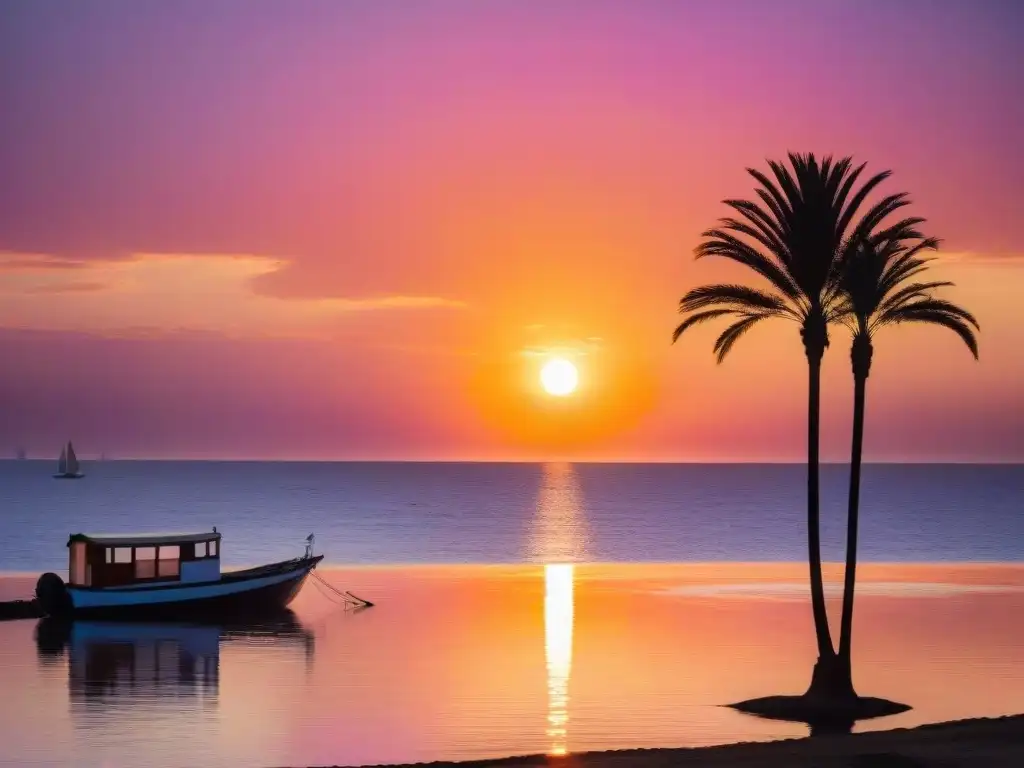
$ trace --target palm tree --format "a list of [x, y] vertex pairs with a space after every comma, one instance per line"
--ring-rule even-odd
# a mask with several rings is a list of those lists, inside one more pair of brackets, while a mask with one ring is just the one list
[[978, 348], [974, 330], [980, 330], [977, 321], [969, 312], [950, 302], [934, 297], [935, 290], [953, 285], [948, 282], [921, 282], [917, 281], [933, 259], [923, 257], [922, 253], [939, 248], [939, 240], [926, 238], [914, 228], [924, 220], [912, 217], [870, 238], [849, 251], [841, 272], [840, 285], [848, 313], [842, 318], [853, 334], [851, 359], [854, 382], [854, 403], [848, 508], [846, 559], [838, 661], [842, 672], [852, 692], [851, 650], [859, 513], [859, 496], [866, 390], [873, 354], [873, 337], [883, 327], [905, 323], [923, 323], [945, 327], [957, 334], [977, 360]]
[[681, 299], [679, 309], [687, 317], [674, 331], [673, 342], [690, 327], [718, 318], [728, 318], [733, 322], [719, 335], [713, 349], [721, 363], [737, 340], [761, 320], [774, 317], [798, 323], [808, 364], [807, 503], [808, 553], [812, 609], [819, 656], [808, 692], [808, 696], [833, 696], [836, 657], [829, 629], [822, 578], [819, 526], [819, 415], [821, 359], [829, 343], [828, 325], [842, 319], [844, 302], [839, 287], [839, 267], [848, 248], [870, 237], [889, 214], [907, 204], [905, 194], [887, 195], [859, 215], [868, 195], [891, 174], [887, 171], [876, 174], [857, 187], [865, 165], [854, 166], [851, 157], [834, 162], [830, 157], [789, 153], [789, 168], [782, 162], [768, 161], [773, 178], [755, 169], [746, 169], [758, 184], [755, 192], [760, 201], [724, 200], [738, 217], [721, 218], [717, 227], [704, 232], [695, 257], [719, 256], [744, 265], [768, 281], [770, 291], [737, 284], [717, 284], [694, 288]]

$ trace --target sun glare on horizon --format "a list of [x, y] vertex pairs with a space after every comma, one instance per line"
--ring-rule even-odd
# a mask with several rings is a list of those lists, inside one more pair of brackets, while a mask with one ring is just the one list
[[545, 363], [540, 372], [540, 378], [543, 389], [549, 394], [556, 396], [566, 396], [571, 394], [577, 389], [579, 378], [578, 370], [573, 363], [563, 358], [556, 358]]

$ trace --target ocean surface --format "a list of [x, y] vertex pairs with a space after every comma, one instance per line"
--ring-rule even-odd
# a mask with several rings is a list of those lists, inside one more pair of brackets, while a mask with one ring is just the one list
[[[361, 765], [640, 747], [686, 746], [807, 736], [806, 726], [755, 719], [719, 705], [756, 696], [804, 690], [815, 653], [803, 564], [605, 565], [550, 565], [368, 567], [322, 571], [331, 583], [377, 602], [361, 612], [344, 611], [309, 581], [294, 604], [293, 617], [272, 624], [206, 625], [75, 622], [69, 632], [42, 621], [0, 622], [0, 766], [87, 766], [91, 768], [267, 768], [271, 766]], [[912, 711], [856, 725], [866, 730], [1024, 711], [1024, 565], [869, 565], [861, 568], [853, 648], [858, 691], [909, 703]], [[0, 577], [0, 599], [32, 583]]]
[[[0, 461], [0, 600], [29, 596], [39, 571], [65, 572], [69, 533], [219, 529], [227, 568], [299, 555], [310, 531], [331, 565], [317, 570], [329, 582], [375, 602], [370, 610], [345, 610], [319, 582], [308, 580], [287, 618], [268, 624], [138, 624], [78, 621], [69, 628], [36, 620], [0, 622], [0, 765], [130, 767], [359, 765], [642, 747], [691, 746], [807, 735], [806, 726], [755, 719], [719, 706], [750, 697], [804, 690], [815, 654], [806, 584], [803, 467], [782, 465], [667, 465], [86, 462], [84, 480], [57, 482], [50, 462]], [[911, 712], [856, 725], [861, 730], [1024, 712], [1024, 468], [1017, 466], [875, 466], [865, 468], [854, 661], [859, 692], [909, 703]], [[842, 558], [846, 467], [826, 466], [822, 480], [825, 559]], [[826, 566], [827, 589], [834, 622], [842, 569]]]
[[[804, 467], [797, 465], [358, 463], [85, 461], [82, 481], [52, 480], [54, 462], [2, 461], [0, 471], [0, 573], [66, 570], [66, 537], [74, 532], [217, 530], [222, 533], [225, 566], [246, 565], [295, 556], [311, 531], [329, 564], [617, 562], [800, 561], [805, 559]], [[1024, 465], [868, 465], [863, 471], [860, 549], [862, 560], [879, 562], [1014, 561], [1024, 560]], [[827, 561], [842, 559], [848, 470], [844, 465], [823, 466], [822, 508], [823, 552]]]

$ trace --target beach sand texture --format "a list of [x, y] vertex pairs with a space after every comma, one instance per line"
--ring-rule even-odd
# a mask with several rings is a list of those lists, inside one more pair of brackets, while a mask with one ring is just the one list
[[660, 768], [697, 766], [711, 768], [952, 768], [979, 766], [989, 768], [1018, 768], [1024, 764], [1024, 715], [968, 720], [878, 732], [799, 739], [763, 743], [694, 748], [608, 751], [556, 757], [542, 755], [469, 762], [439, 762], [390, 767], [407, 768], [416, 765], [437, 768], [483, 768], [488, 765], [506, 768], [535, 768], [541, 766], [555, 766], [597, 768]]

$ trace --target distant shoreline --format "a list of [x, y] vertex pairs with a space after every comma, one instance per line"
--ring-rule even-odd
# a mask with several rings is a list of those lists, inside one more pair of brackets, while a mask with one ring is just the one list
[[995, 718], [980, 718], [866, 733], [703, 747], [639, 749], [578, 753], [562, 758], [540, 755], [457, 762], [448, 761], [380, 766], [374, 768], [472, 768], [497, 765], [503, 768], [539, 768], [543, 766], [582, 766], [588, 768], [668, 768], [694, 766], [713, 768], [860, 768], [926, 768], [956, 765], [982, 765], [988, 768], [1015, 768], [1024, 764], [1024, 714]]

